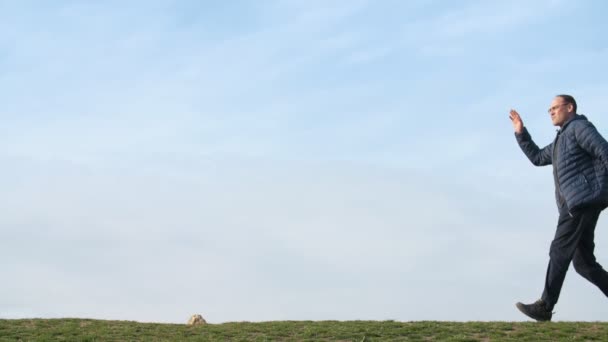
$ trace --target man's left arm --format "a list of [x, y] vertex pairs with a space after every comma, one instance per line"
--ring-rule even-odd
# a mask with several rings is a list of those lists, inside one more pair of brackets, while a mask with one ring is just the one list
[[580, 126], [576, 127], [575, 132], [575, 136], [577, 141], [582, 148], [594, 157], [600, 159], [608, 170], [608, 141], [600, 134], [592, 123], [586, 122], [585, 124]]

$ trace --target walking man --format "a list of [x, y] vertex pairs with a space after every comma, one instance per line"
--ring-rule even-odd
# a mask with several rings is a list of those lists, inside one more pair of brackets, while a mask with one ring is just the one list
[[577, 114], [577, 103], [571, 95], [558, 95], [553, 100], [548, 111], [553, 125], [560, 127], [552, 143], [542, 148], [538, 147], [532, 139], [517, 111], [511, 110], [509, 116], [514, 127], [516, 140], [524, 153], [535, 166], [552, 165], [555, 187], [555, 194], [559, 215], [555, 236], [551, 244], [549, 253], [550, 259], [547, 269], [544, 290], [540, 299], [531, 304], [516, 303], [517, 308], [526, 315], [538, 321], [551, 321], [552, 311], [558, 300], [563, 283], [571, 261], [576, 272], [598, 287], [608, 297], [608, 274], [596, 260], [594, 253], [594, 233], [596, 224], [601, 211], [608, 206], [608, 143], [598, 132], [592, 123], [583, 115]]

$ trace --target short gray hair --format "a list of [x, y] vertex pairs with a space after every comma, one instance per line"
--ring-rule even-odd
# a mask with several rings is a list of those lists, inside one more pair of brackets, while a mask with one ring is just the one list
[[574, 105], [573, 106], [574, 112], [575, 114], [577, 111], [577, 104], [573, 96], [565, 94], [559, 94], [561, 95], [556, 95], [556, 97], [561, 97], [564, 101], [565, 103]]

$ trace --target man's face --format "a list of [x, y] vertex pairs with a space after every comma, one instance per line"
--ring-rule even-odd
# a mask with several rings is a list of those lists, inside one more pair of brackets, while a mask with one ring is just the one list
[[563, 98], [559, 97], [555, 97], [551, 103], [551, 105], [548, 111], [550, 115], [552, 122], [554, 126], [561, 126], [569, 119], [574, 115], [573, 109], [573, 105], [565, 102]]

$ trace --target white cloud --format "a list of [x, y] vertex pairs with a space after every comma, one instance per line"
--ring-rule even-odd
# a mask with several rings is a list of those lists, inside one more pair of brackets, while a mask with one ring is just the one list
[[454, 10], [438, 17], [434, 25], [439, 34], [447, 38], [464, 38], [476, 34], [495, 34], [503, 32], [507, 30], [516, 30], [521, 26], [526, 25], [542, 17], [546, 17], [556, 12], [562, 11], [566, 2], [559, 0], [549, 0], [547, 1], [539, 1], [532, 3], [523, 1], [519, 1], [506, 3], [474, 3], [467, 7], [454, 9]]

